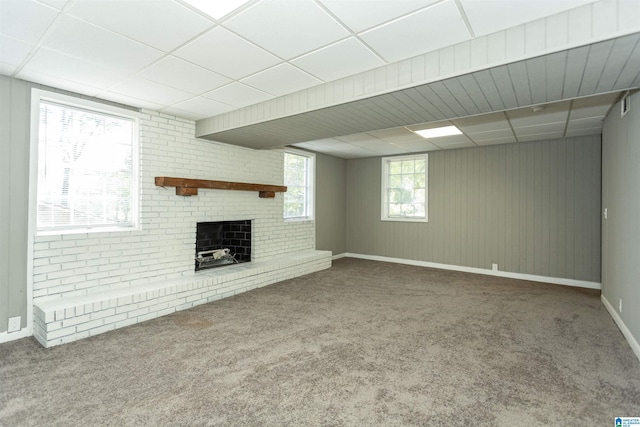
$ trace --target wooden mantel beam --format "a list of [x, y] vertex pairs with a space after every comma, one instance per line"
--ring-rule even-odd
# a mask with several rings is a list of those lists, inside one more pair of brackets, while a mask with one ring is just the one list
[[198, 188], [231, 190], [246, 191], [259, 191], [259, 198], [274, 198], [276, 192], [286, 192], [288, 187], [284, 186], [236, 182], [181, 178], [167, 177], [155, 177], [155, 185], [162, 187], [176, 187], [176, 195], [190, 196], [198, 194]]

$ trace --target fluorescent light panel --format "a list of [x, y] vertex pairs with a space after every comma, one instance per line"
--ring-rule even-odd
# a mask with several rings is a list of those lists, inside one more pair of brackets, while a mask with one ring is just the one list
[[456, 126], [445, 126], [447, 127], [442, 127], [413, 131], [417, 134], [426, 139], [447, 136], [463, 134]]
[[247, 0], [182, 0], [186, 3], [217, 20], [220, 19], [249, 1]]

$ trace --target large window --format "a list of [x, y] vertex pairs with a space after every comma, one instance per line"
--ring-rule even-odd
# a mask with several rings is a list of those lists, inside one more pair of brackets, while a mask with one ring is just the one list
[[287, 191], [284, 194], [284, 219], [296, 219], [309, 220], [313, 219], [314, 213], [314, 183], [315, 175], [314, 170], [315, 154], [297, 150], [292, 150], [286, 149], [284, 156], [284, 183], [287, 187]]
[[381, 219], [389, 221], [405, 221], [428, 222], [428, 154], [415, 155], [396, 157], [387, 157], [382, 159], [382, 210]]
[[134, 112], [44, 91], [33, 90], [34, 115], [38, 125], [32, 130], [36, 133], [38, 149], [37, 204], [37, 232], [65, 232], [130, 228], [137, 225], [137, 118]]

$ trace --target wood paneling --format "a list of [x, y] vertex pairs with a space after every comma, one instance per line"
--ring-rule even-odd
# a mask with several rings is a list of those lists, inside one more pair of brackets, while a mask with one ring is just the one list
[[347, 252], [402, 258], [490, 269], [492, 263], [497, 263], [500, 270], [512, 272], [600, 282], [600, 135], [476, 148], [431, 152], [429, 156], [429, 223], [407, 223], [380, 221], [380, 158], [353, 159], [347, 162]]

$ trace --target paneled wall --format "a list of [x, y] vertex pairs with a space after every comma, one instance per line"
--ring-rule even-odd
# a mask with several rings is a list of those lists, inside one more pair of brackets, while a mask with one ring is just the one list
[[330, 250], [335, 255], [346, 253], [346, 169], [347, 161], [333, 156], [317, 153], [316, 158], [316, 197], [315, 202], [316, 222], [316, 250]]
[[603, 219], [603, 266], [602, 295], [608, 302], [617, 322], [621, 321], [625, 325], [619, 325], [640, 359], [640, 271], [640, 175], [640, 93], [635, 93], [631, 98], [631, 110], [621, 119], [620, 103], [616, 104], [605, 121], [603, 131], [603, 208], [607, 208], [607, 220]]
[[27, 83], [0, 75], [0, 180], [1, 184], [0, 189], [0, 339], [7, 330], [9, 317], [21, 316], [22, 328], [27, 326], [27, 297], [26, 293], [27, 273], [27, 220], [29, 189], [29, 124], [28, 120], [29, 104], [28, 91], [30, 87]]
[[601, 141], [599, 135], [563, 139], [434, 152], [429, 153], [429, 223], [384, 222], [380, 220], [381, 176], [381, 158], [354, 159], [347, 162], [347, 251], [351, 253], [381, 256], [488, 269], [496, 262], [500, 271], [600, 282]]

